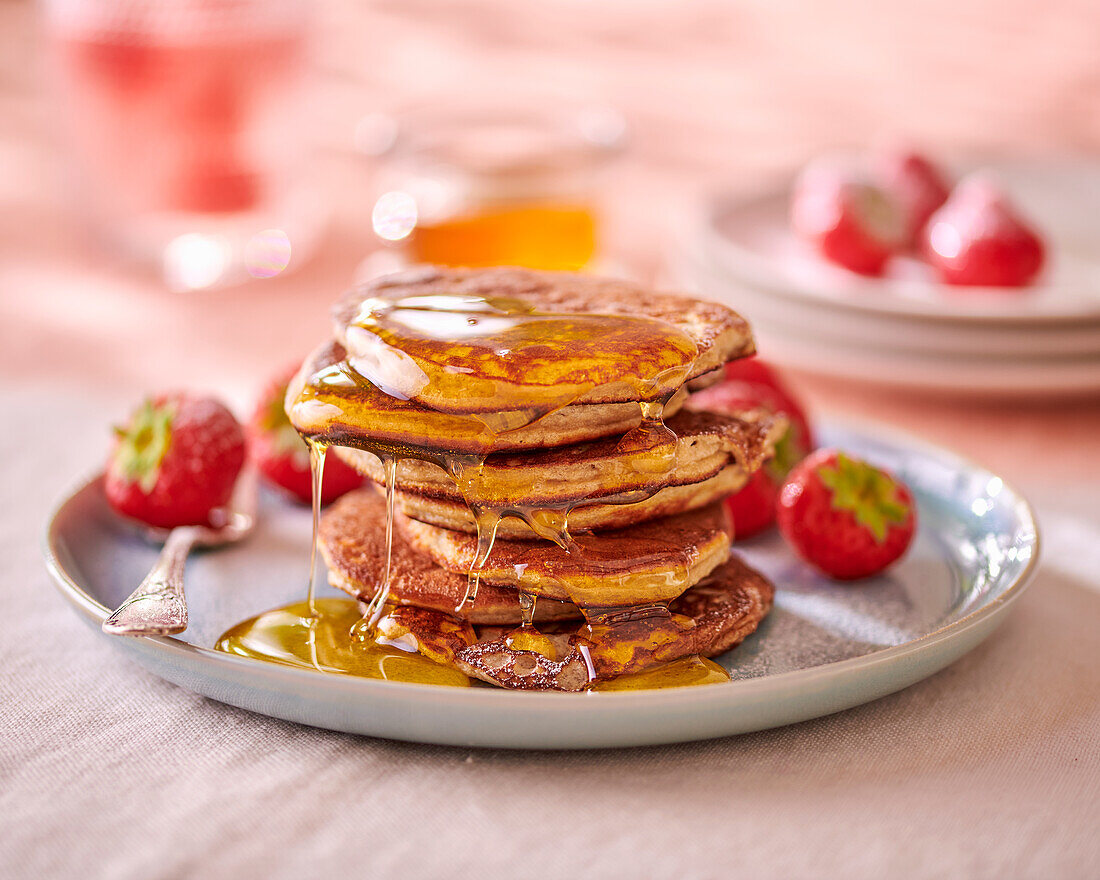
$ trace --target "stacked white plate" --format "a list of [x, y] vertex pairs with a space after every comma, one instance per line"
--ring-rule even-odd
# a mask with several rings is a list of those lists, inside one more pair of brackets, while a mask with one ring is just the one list
[[787, 219], [789, 191], [779, 190], [751, 198], [713, 197], [702, 207], [676, 255], [674, 270], [678, 284], [730, 305], [751, 319], [763, 356], [779, 363], [837, 377], [904, 387], [987, 394], [1035, 396], [1100, 393], [1100, 166], [1071, 163], [1015, 163], [992, 168], [1023, 213], [1033, 221], [1048, 243], [1048, 263], [1037, 285], [1020, 290], [952, 287], [937, 283], [928, 268], [914, 259], [896, 259], [884, 278], [868, 279], [826, 264], [790, 234]]

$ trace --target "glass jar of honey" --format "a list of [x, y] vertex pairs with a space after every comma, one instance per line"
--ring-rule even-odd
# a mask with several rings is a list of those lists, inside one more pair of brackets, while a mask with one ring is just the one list
[[[402, 248], [404, 262], [476, 267], [510, 265], [549, 270], [579, 270], [590, 264], [597, 254], [599, 237], [598, 194], [600, 174], [608, 159], [621, 149], [626, 129], [621, 116], [605, 108], [555, 113], [530, 110], [510, 111], [498, 108], [409, 113], [394, 122], [372, 214], [373, 232], [385, 242]], [[384, 127], [376, 118], [372, 123], [375, 143]]]

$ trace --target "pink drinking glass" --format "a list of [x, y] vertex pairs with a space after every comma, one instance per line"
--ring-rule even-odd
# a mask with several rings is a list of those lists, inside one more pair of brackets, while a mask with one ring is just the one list
[[58, 120], [68, 146], [68, 177], [75, 205], [97, 237], [127, 257], [159, 266], [171, 287], [199, 288], [277, 274], [293, 262], [300, 263], [318, 233], [317, 211], [306, 183], [303, 102], [305, 59], [312, 15], [310, 0], [44, 0]]

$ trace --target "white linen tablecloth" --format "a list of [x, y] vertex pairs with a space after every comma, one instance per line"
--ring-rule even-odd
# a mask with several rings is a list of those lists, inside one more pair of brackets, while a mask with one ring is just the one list
[[396, 743], [310, 729], [234, 709], [167, 684], [114, 653], [108, 640], [82, 624], [50, 586], [38, 545], [48, 508], [71, 481], [96, 467], [107, 443], [106, 425], [125, 411], [119, 402], [10, 385], [0, 396], [9, 425], [34, 428], [26, 439], [4, 431], [0, 675], [4, 723], [0, 741], [0, 876], [7, 877], [424, 877], [845, 877], [1087, 878], [1100, 875], [1100, 520], [1093, 487], [1024, 486], [1038, 501], [1045, 540], [1040, 575], [1002, 628], [978, 649], [942, 673], [899, 694], [823, 719], [772, 731], [687, 745], [578, 753], [486, 751]]

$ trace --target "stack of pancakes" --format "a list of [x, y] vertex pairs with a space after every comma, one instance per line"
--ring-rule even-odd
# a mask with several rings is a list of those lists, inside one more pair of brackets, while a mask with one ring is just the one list
[[[372, 479], [374, 486], [346, 495], [322, 516], [318, 539], [333, 585], [369, 604], [388, 575], [386, 606], [375, 628], [383, 639], [415, 649], [492, 684], [513, 688], [574, 690], [691, 655], [713, 656], [729, 650], [752, 632], [771, 607], [773, 587], [730, 552], [731, 528], [721, 498], [740, 489], [769, 456], [785, 424], [759, 411], [732, 415], [693, 409], [689, 391], [719, 379], [724, 362], [754, 352], [748, 324], [727, 308], [604, 279], [511, 269], [447, 270], [430, 268], [377, 280], [353, 292], [335, 311], [335, 336], [310, 357], [286, 399], [291, 420], [304, 436], [325, 445]], [[504, 334], [494, 353], [449, 340], [438, 375], [410, 390], [401, 375], [379, 368], [410, 357], [390, 335], [380, 355], [376, 335], [363, 342], [363, 318], [382, 301], [409, 309], [445, 300], [507, 308], [550, 320], [600, 318], [598, 347], [617, 372], [599, 384], [582, 383], [571, 359], [593, 372], [571, 340], [518, 353], [523, 341]], [[474, 395], [484, 379], [505, 388], [499, 412]], [[387, 545], [386, 475], [392, 475], [392, 545]], [[524, 394], [553, 405], [523, 409]], [[654, 408], [656, 375], [662, 406]]]

